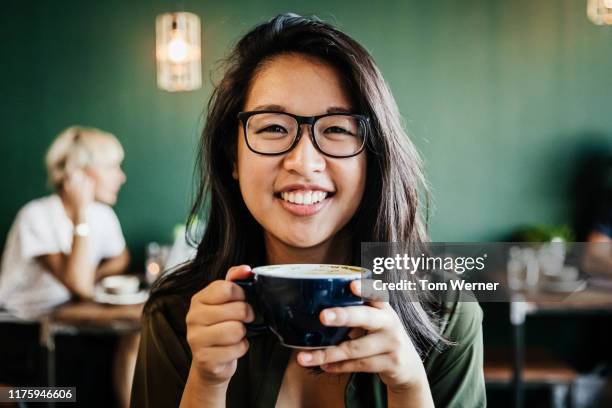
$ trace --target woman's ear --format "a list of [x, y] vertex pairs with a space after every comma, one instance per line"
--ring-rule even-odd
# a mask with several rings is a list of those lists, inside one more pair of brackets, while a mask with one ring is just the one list
[[88, 167], [84, 167], [82, 170], [83, 175], [91, 179], [92, 180], [96, 180], [97, 178], [98, 173], [93, 167], [87, 166]]
[[238, 173], [237, 168], [235, 160], [233, 164], [232, 177], [236, 180], [238, 180]]

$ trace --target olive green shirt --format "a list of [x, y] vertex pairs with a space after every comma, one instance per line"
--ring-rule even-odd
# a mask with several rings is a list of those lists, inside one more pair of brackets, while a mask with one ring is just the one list
[[[191, 351], [186, 340], [186, 328], [185, 317], [188, 309], [189, 301], [173, 295], [159, 297], [148, 304], [143, 315], [141, 339], [132, 392], [131, 407], [178, 407], [186, 383], [191, 362]], [[454, 294], [455, 299], [446, 303], [447, 308], [439, 323], [441, 333], [455, 344], [442, 349], [433, 347], [425, 357], [424, 364], [434, 402], [437, 407], [486, 407], [486, 398], [483, 372], [482, 311], [477, 302], [458, 301], [460, 295]], [[275, 406], [285, 371], [292, 351], [280, 345], [274, 334], [260, 334], [249, 338], [250, 348], [246, 355], [239, 359], [237, 370], [229, 384], [227, 395], [227, 407], [234, 408], [254, 407], [261, 408], [271, 408]], [[345, 407], [387, 407], [386, 386], [377, 375], [366, 373], [352, 373], [345, 390]]]

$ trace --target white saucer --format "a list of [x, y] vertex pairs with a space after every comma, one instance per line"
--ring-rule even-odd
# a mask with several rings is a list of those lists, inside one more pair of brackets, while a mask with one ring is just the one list
[[101, 286], [96, 286], [93, 299], [95, 302], [107, 304], [118, 305], [130, 305], [144, 303], [148, 299], [149, 295], [148, 290], [142, 290], [138, 292], [129, 294], [112, 294], [105, 292]]
[[580, 279], [581, 280], [567, 281], [552, 281], [544, 282], [538, 287], [542, 290], [550, 292], [564, 293], [568, 293], [581, 291], [585, 289], [587, 285], [586, 280]]

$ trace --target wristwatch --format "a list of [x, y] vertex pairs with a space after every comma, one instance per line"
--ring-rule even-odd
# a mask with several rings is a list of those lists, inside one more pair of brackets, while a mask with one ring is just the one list
[[89, 235], [90, 229], [89, 224], [85, 223], [78, 223], [74, 228], [74, 235], [82, 237], [86, 237]]

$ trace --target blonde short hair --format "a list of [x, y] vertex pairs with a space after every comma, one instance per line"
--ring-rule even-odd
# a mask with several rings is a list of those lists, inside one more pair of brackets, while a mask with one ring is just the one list
[[49, 185], [56, 189], [60, 189], [67, 175], [72, 171], [90, 166], [101, 165], [119, 162], [124, 158], [124, 152], [122, 146], [115, 136], [110, 133], [94, 128], [73, 126], [66, 129], [59, 134], [48, 149], [45, 159], [47, 169]]

